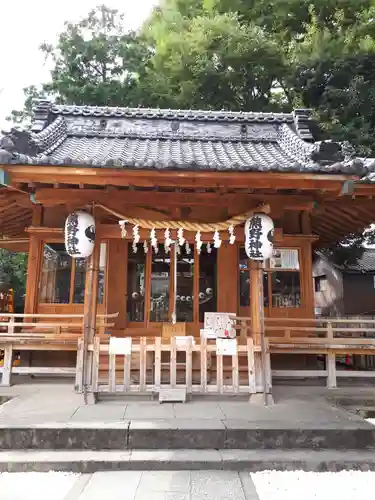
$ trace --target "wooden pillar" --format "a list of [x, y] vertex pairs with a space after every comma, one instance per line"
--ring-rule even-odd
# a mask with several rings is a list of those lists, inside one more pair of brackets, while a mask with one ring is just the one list
[[301, 233], [304, 234], [308, 235], [312, 234], [312, 225], [311, 216], [310, 212], [304, 211], [301, 214], [300, 219], [301, 229]]
[[89, 339], [90, 343], [93, 342], [95, 336], [96, 330], [97, 307], [98, 305], [98, 281], [99, 277], [100, 255], [100, 243], [101, 242], [97, 241], [92, 256], [91, 268], [92, 276], [92, 294], [91, 299], [92, 303], [91, 308], [91, 313], [90, 328]]
[[26, 314], [36, 313], [38, 296], [40, 273], [43, 258], [42, 243], [37, 235], [31, 234], [29, 242], [29, 248], [27, 269], [26, 288], [24, 312]]
[[[38, 296], [40, 272], [43, 256], [42, 247], [42, 243], [38, 236], [31, 234], [29, 241], [29, 247], [27, 271], [24, 311], [25, 314], [36, 313]], [[32, 226], [40, 226], [43, 222], [43, 209], [42, 205], [33, 205], [32, 222]]]
[[263, 270], [260, 262], [250, 260], [250, 308], [251, 328], [255, 345], [260, 345], [261, 341], [262, 321], [262, 314], [264, 303], [263, 280]]
[[229, 244], [228, 242], [223, 242], [217, 253], [217, 290], [218, 294], [217, 303], [217, 312], [223, 312], [232, 313], [236, 314], [238, 311], [238, 246]]
[[100, 245], [97, 240], [92, 254], [87, 261], [84, 303], [84, 317], [83, 340], [83, 359], [82, 384], [85, 404], [89, 403], [87, 392], [87, 388], [91, 385], [92, 371], [92, 365], [93, 353], [88, 348], [91, 343], [93, 345], [96, 329], [97, 304], [98, 288], [98, 278], [100, 251]]
[[267, 394], [270, 388], [268, 381], [267, 371], [271, 372], [267, 368], [267, 361], [268, 355], [265, 342], [264, 319], [264, 301], [263, 278], [263, 267], [261, 262], [250, 260], [250, 313], [253, 338], [255, 346], [260, 346], [262, 349], [254, 354], [255, 379], [257, 392], [263, 392], [264, 398], [264, 403], [267, 407], [268, 402], [268, 398]]
[[108, 255], [107, 260], [108, 264], [106, 268], [105, 295], [106, 311], [108, 314], [117, 313], [116, 326], [113, 332], [116, 336], [122, 335], [126, 327], [127, 319], [127, 281], [129, 241], [124, 239], [113, 239], [108, 241], [107, 246], [107, 251]]

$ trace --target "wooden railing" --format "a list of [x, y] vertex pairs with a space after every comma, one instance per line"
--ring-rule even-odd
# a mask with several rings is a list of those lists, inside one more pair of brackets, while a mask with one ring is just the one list
[[[250, 319], [236, 317], [237, 343], [236, 353], [229, 356], [217, 354], [215, 341], [202, 339], [188, 340], [182, 344], [174, 339], [149, 338], [133, 339], [131, 353], [124, 355], [109, 355], [109, 337], [103, 333], [112, 328], [117, 314], [97, 316], [96, 335], [93, 343], [87, 347], [92, 355], [92, 379], [89, 383], [93, 392], [158, 392], [164, 388], [186, 388], [187, 393], [244, 393], [261, 392], [263, 385], [260, 346], [254, 344]], [[327, 379], [327, 386], [333, 388], [337, 386], [337, 377], [375, 377], [375, 319], [371, 318], [265, 318], [266, 348], [266, 389], [271, 390], [270, 354], [298, 354], [322, 356], [325, 362], [323, 367], [319, 369], [319, 362], [311, 369], [273, 369], [272, 378], [323, 377]], [[3, 365], [0, 369], [2, 376], [2, 385], [10, 385], [12, 374], [42, 374], [75, 376], [77, 390], [82, 391], [83, 341], [83, 315], [33, 314], [0, 314], [0, 323], [0, 350], [4, 351]], [[77, 366], [13, 366], [14, 353], [25, 351], [77, 351]], [[359, 367], [359, 361], [367, 360], [359, 370], [340, 369], [336, 361], [348, 355], [355, 358]]]
[[[267, 318], [265, 325], [265, 332], [269, 342], [271, 353], [284, 354], [302, 354], [323, 356], [324, 364], [323, 369], [295, 370], [272, 370], [272, 377], [323, 377], [327, 379], [327, 388], [337, 388], [337, 378], [349, 377], [354, 378], [375, 378], [374, 364], [375, 346], [375, 319], [361, 318], [355, 318], [323, 318], [301, 319], [279, 319]], [[341, 360], [345, 361], [347, 356], [354, 357], [353, 369], [344, 369], [338, 365], [337, 361]], [[362, 369], [358, 370], [359, 365]]]
[[[49, 351], [76, 352], [78, 339], [83, 335], [84, 319], [83, 315], [75, 314], [68, 315], [58, 314], [0, 314], [0, 351], [3, 351], [3, 361], [0, 371], [2, 375], [1, 384], [7, 386], [11, 384], [11, 374], [42, 375], [54, 375], [77, 376], [76, 366], [45, 367], [41, 366], [23, 366], [14, 363], [14, 355], [23, 351]], [[116, 318], [118, 314], [98, 315], [96, 330], [98, 334], [103, 334], [106, 328], [114, 327], [114, 322], [108, 322], [108, 320]]]
[[[185, 389], [187, 394], [196, 393], [207, 394], [211, 393], [224, 394], [233, 394], [262, 392], [263, 388], [261, 372], [255, 368], [259, 364], [260, 348], [254, 345], [252, 339], [248, 338], [244, 344], [238, 343], [235, 354], [229, 356], [216, 354], [216, 342], [204, 339], [194, 341], [188, 336], [182, 346], [174, 337], [169, 341], [157, 337], [153, 339], [141, 337], [137, 342], [133, 339], [130, 354], [117, 355], [109, 353], [109, 343], [98, 337], [88, 348], [93, 354], [92, 382], [91, 389], [94, 393], [160, 393], [165, 389]], [[271, 384], [269, 354], [267, 349], [268, 356], [267, 368], [269, 376], [267, 378], [267, 392], [271, 390]], [[101, 370], [104, 366], [99, 362], [103, 355], [108, 355], [108, 366]], [[83, 338], [79, 344], [79, 353], [83, 347]], [[81, 392], [83, 387], [78, 387]], [[79, 359], [83, 358], [78, 354]]]

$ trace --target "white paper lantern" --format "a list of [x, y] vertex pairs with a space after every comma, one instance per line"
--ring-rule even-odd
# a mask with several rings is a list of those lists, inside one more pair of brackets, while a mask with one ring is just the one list
[[84, 211], [78, 211], [70, 214], [67, 218], [65, 224], [65, 245], [68, 255], [74, 258], [86, 258], [90, 256], [94, 250], [95, 238], [95, 221], [92, 215]]
[[256, 213], [245, 222], [245, 250], [248, 257], [253, 260], [262, 261], [269, 259], [272, 255], [273, 246], [274, 224], [270, 217], [263, 213]]

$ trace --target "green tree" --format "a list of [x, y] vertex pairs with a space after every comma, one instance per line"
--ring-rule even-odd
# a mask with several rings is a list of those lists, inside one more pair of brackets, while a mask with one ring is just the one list
[[123, 28], [124, 16], [117, 11], [103, 5], [91, 11], [86, 18], [75, 24], [69, 22], [65, 22], [65, 30], [59, 35], [57, 45], [43, 43], [40, 48], [48, 61], [52, 63], [51, 81], [46, 83], [39, 89], [34, 86], [25, 89], [25, 96], [26, 100], [24, 110], [12, 112], [10, 120], [17, 122], [23, 121], [29, 117], [33, 98], [43, 96], [53, 98], [57, 103], [120, 106], [128, 106], [139, 100], [137, 94], [138, 82], [144, 75], [146, 62], [150, 56], [149, 47], [134, 32], [125, 32]]
[[159, 12], [151, 23], [144, 28], [144, 32], [149, 42], [155, 49], [147, 69], [147, 76], [141, 84], [143, 92], [147, 91], [152, 105], [162, 107], [205, 109], [219, 110], [224, 109], [250, 111], [268, 111], [281, 108], [277, 97], [285, 68], [282, 52], [276, 41], [269, 36], [258, 26], [240, 23], [237, 14], [226, 14], [200, 15], [189, 20], [179, 13], [170, 10], [163, 14]]
[[27, 127], [30, 123], [30, 119], [32, 111], [33, 103], [34, 99], [41, 98], [44, 94], [43, 89], [33, 85], [23, 89], [24, 97], [25, 97], [24, 106], [22, 110], [13, 110], [10, 115], [6, 119], [11, 122], [15, 124], [21, 124]]
[[22, 313], [24, 304], [24, 297], [26, 289], [27, 254], [23, 253], [10, 252], [10, 251], [4, 249], [0, 249], [0, 286], [6, 288], [13, 288], [14, 292], [14, 303], [16, 311]]
[[314, 16], [304, 39], [301, 43], [294, 42], [291, 46], [290, 59], [293, 70], [290, 74], [289, 83], [295, 90], [295, 94], [301, 104], [313, 108], [328, 136], [334, 139], [350, 141], [360, 153], [371, 155], [375, 154], [375, 92], [373, 84], [375, 77], [375, 33], [372, 20], [373, 16], [372, 9], [361, 13], [351, 27], [347, 28], [338, 14], [335, 31], [320, 27]]

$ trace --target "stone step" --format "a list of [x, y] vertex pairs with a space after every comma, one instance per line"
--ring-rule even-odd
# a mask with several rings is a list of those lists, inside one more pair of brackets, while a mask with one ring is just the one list
[[375, 427], [368, 422], [355, 420], [351, 422], [339, 423], [298, 423], [297, 428], [294, 422], [252, 422], [229, 420], [175, 420], [132, 421], [107, 424], [103, 423], [81, 423], [0, 426], [0, 450], [22, 450], [26, 449], [41, 450], [101, 450], [156, 449], [250, 449], [309, 449], [366, 450], [375, 449]]
[[375, 470], [375, 452], [348, 450], [344, 451], [330, 450], [319, 451], [303, 450], [157, 450], [99, 451], [25, 451], [6, 451], [0, 452], [0, 472], [33, 472], [66, 471], [78, 473], [92, 473], [100, 471], [133, 470], [226, 470], [255, 472], [265, 470], [298, 470], [320, 472], [328, 471], [333, 472], [344, 470]]

